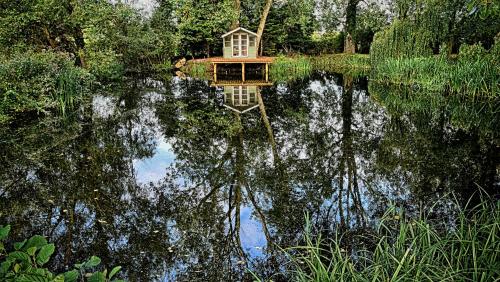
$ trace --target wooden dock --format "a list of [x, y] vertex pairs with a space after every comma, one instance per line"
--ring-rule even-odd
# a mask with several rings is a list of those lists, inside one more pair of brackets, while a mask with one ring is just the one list
[[252, 86], [272, 86], [273, 84], [274, 83], [268, 81], [262, 80], [248, 80], [244, 81], [240, 80], [220, 80], [216, 81], [212, 81], [209, 86], [243, 86], [247, 85]]
[[263, 64], [265, 67], [265, 82], [269, 82], [269, 65], [274, 61], [275, 57], [267, 57], [245, 58], [240, 58], [232, 57], [234, 58], [214, 57], [211, 58], [193, 60], [193, 62], [197, 62], [202, 63], [204, 62], [211, 63], [213, 68], [214, 80], [217, 84], [217, 64], [241, 64], [241, 74], [242, 82], [245, 82], [246, 79], [245, 74], [245, 64]]

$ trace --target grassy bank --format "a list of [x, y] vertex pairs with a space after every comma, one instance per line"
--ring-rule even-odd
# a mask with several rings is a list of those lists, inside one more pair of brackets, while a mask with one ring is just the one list
[[347, 74], [354, 76], [359, 76], [368, 75], [370, 70], [370, 62], [369, 55], [361, 54], [331, 54], [327, 55], [313, 56], [307, 57], [303, 56], [289, 57], [278, 57], [271, 66], [270, 71], [271, 79], [277, 81], [285, 81], [307, 76], [313, 71], [323, 71]]
[[311, 62], [309, 57], [300, 56], [292, 57], [287, 57], [281, 56], [276, 58], [274, 62], [270, 66], [269, 71], [270, 79], [273, 81], [278, 81], [282, 82], [304, 77], [308, 76], [313, 70]]
[[350, 248], [345, 244], [346, 239], [340, 235], [333, 240], [313, 239], [309, 229], [305, 239], [305, 246], [290, 249], [295, 267], [294, 275], [297, 281], [496, 281], [500, 276], [500, 202], [491, 200], [484, 200], [478, 206], [462, 208], [455, 222], [442, 222], [438, 219], [423, 215], [416, 219], [406, 216], [403, 211], [392, 208], [388, 210], [375, 230], [351, 237], [350, 241], [365, 242]]
[[[269, 71], [270, 80], [274, 81], [283, 82], [305, 77], [314, 71], [324, 71], [340, 73], [344, 73], [355, 76], [364, 75], [368, 75], [370, 68], [369, 55], [359, 54], [350, 55], [346, 54], [330, 54], [332, 55], [308, 56], [295, 56], [291, 57], [281, 56], [277, 57], [270, 66]], [[211, 79], [211, 71], [210, 64], [202, 60], [191, 60], [182, 69], [183, 72], [192, 77], [208, 79]]]
[[331, 55], [324, 55], [310, 58], [314, 69], [324, 71], [340, 73], [346, 74], [354, 76], [361, 76], [368, 75], [371, 69], [370, 64], [370, 59], [369, 55], [363, 54], [333, 54]]
[[94, 78], [89, 72], [79, 67], [75, 66], [73, 61], [66, 54], [51, 52], [43, 52], [39, 53], [27, 53], [15, 55], [9, 58], [0, 58], [0, 122], [6, 122], [12, 118], [17, 114], [25, 112], [46, 112], [52, 110], [58, 110], [64, 114], [70, 108], [87, 93], [88, 93]]
[[456, 60], [451, 60], [440, 56], [434, 57], [425, 57], [394, 59], [388, 59], [376, 66], [376, 70], [371, 79], [386, 84], [398, 85], [406, 87], [415, 87], [436, 92], [450, 92], [456, 94], [462, 94], [471, 97], [482, 97], [497, 98], [499, 94], [498, 81], [500, 81], [500, 70], [498, 62], [492, 55], [486, 54], [487, 55], [475, 58], [470, 58], [460, 55]]

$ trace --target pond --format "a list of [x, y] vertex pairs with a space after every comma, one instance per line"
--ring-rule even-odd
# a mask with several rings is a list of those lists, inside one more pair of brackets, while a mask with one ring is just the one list
[[135, 79], [110, 91], [96, 93], [80, 107], [75, 115], [64, 118], [49, 115], [34, 121], [20, 120], [0, 130], [0, 224], [12, 224], [12, 240], [18, 241], [36, 234], [47, 236], [58, 247], [50, 266], [60, 271], [93, 255], [100, 256], [106, 266], [121, 265], [125, 276], [132, 281], [217, 281], [252, 280], [250, 272], [278, 281], [286, 279], [287, 259], [280, 249], [302, 245], [306, 218], [315, 234], [321, 234], [323, 238], [333, 238], [336, 232], [362, 233], [375, 227], [390, 205], [405, 210], [411, 217], [430, 210], [434, 218], [445, 224], [452, 223], [456, 212], [454, 200], [462, 204], [480, 189], [490, 192], [498, 191], [500, 162], [498, 102], [466, 102], [443, 96], [438, 98], [427, 93], [411, 96], [406, 89], [392, 89], [370, 84], [366, 78], [357, 78], [317, 71], [306, 78], [287, 83], [253, 86], [226, 85], [211, 86], [212, 82], [195, 79]]

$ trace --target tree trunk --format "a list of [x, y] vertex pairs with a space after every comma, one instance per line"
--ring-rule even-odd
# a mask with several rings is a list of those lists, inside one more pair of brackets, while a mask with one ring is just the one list
[[359, 0], [349, 0], [347, 5], [346, 12], [346, 24], [345, 29], [347, 34], [346, 37], [344, 47], [344, 52], [347, 53], [351, 53], [349, 54], [355, 53], [355, 45], [356, 47], [355, 41], [353, 38], [356, 27], [357, 7]]
[[257, 34], [256, 50], [260, 50], [259, 49], [261, 42], [262, 35], [264, 30], [267, 18], [268, 15], [272, 5], [273, 0], [266, 0], [266, 3], [263, 11], [262, 12], [259, 25], [258, 27]]
[[234, 8], [236, 12], [236, 19], [232, 22], [231, 26], [231, 30], [238, 28], [240, 24], [239, 21], [241, 13], [241, 1], [239, 0], [234, 0]]

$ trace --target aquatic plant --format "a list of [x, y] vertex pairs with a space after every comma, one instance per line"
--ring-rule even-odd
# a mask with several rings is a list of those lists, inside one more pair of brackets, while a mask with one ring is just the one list
[[305, 77], [311, 73], [313, 68], [311, 63], [308, 57], [300, 56], [292, 57], [278, 56], [270, 66], [269, 73], [271, 80], [278, 81], [285, 81], [294, 80], [298, 78]]
[[344, 239], [341, 234], [331, 240], [325, 240], [320, 237], [312, 238], [310, 225], [306, 225], [305, 245], [287, 250], [296, 266], [293, 275], [297, 281], [455, 281], [494, 281], [500, 277], [500, 207], [500, 202], [488, 198], [484, 198], [476, 207], [468, 204], [459, 211], [455, 222], [445, 224], [438, 222], [425, 213], [418, 218], [414, 219], [406, 215], [403, 209], [391, 208], [386, 212], [376, 229], [363, 235], [355, 235], [360, 242], [373, 242], [373, 244], [357, 244], [355, 248], [349, 248], [343, 244]]
[[342, 54], [324, 55], [310, 58], [314, 70], [318, 70], [345, 74], [353, 76], [359, 76], [368, 75], [371, 68], [370, 63], [370, 59], [369, 55], [361, 54], [346, 54]]
[[455, 94], [470, 97], [482, 97], [495, 98], [499, 96], [498, 82], [500, 79], [500, 68], [498, 60], [499, 54], [500, 44], [496, 43], [492, 49], [487, 51], [482, 47], [478, 45], [462, 45], [457, 59], [452, 60], [444, 56], [394, 58], [388, 58], [383, 61], [379, 61], [374, 68], [375, 70], [371, 75], [371, 80], [387, 84], [415, 87], [424, 89], [428, 91], [443, 93], [448, 91]]
[[[116, 266], [109, 272], [106, 270], [102, 271], [88, 272], [88, 271], [96, 268], [102, 262], [99, 257], [93, 256], [84, 263], [75, 264], [72, 270], [60, 274], [56, 274], [44, 267], [49, 261], [55, 250], [55, 245], [48, 243], [45, 237], [37, 235], [23, 241], [14, 243], [13, 246], [14, 250], [8, 252], [5, 246], [5, 242], [11, 229], [10, 225], [4, 226], [0, 226], [0, 280], [5, 281], [69, 281], [82, 281], [83, 278], [88, 281], [101, 282], [110, 281], [121, 270], [121, 266]], [[119, 282], [124, 280], [113, 279], [112, 282]]]

